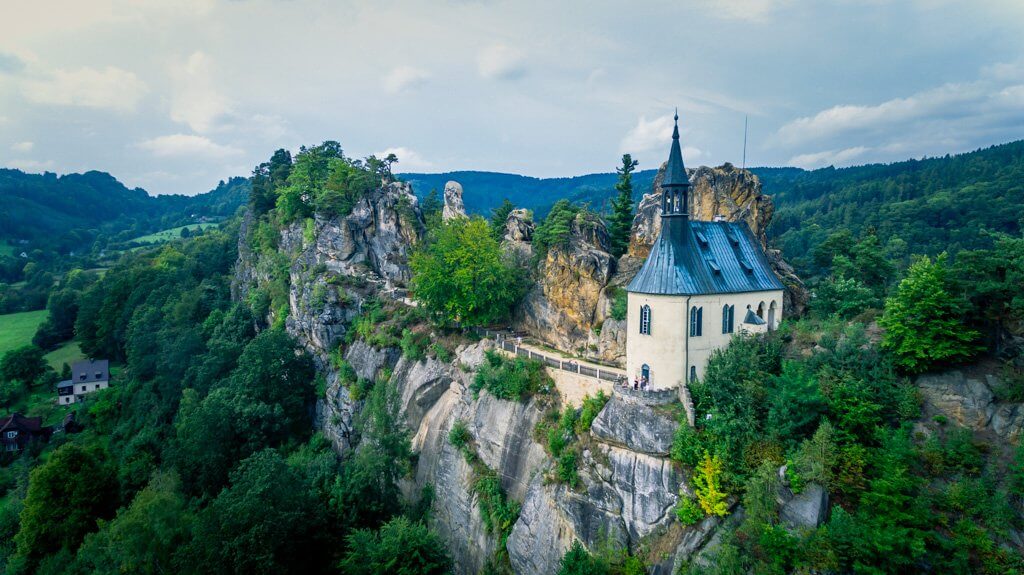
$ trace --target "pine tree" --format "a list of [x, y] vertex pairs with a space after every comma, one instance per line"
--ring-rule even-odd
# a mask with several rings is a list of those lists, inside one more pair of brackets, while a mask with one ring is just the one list
[[618, 192], [617, 197], [612, 200], [612, 209], [609, 219], [609, 233], [611, 248], [611, 254], [616, 258], [624, 254], [628, 248], [634, 215], [633, 200], [632, 173], [638, 165], [638, 161], [632, 159], [631, 154], [624, 154], [622, 158], [622, 166], [616, 170], [619, 175], [619, 180], [615, 187]]
[[497, 242], [501, 242], [504, 237], [506, 230], [506, 222], [510, 213], [516, 208], [509, 199], [505, 198], [502, 204], [491, 210], [491, 217], [490, 224], [492, 233]]

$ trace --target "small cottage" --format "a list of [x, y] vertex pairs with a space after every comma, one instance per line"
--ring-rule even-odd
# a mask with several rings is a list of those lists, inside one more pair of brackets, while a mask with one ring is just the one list
[[52, 433], [52, 428], [48, 426], [42, 426], [42, 417], [27, 417], [16, 413], [0, 418], [0, 448], [4, 452], [22, 451], [31, 442], [35, 440], [47, 440]]
[[109, 360], [94, 360], [90, 359], [76, 362], [72, 366], [72, 379], [59, 382], [57, 388], [59, 405], [69, 405], [81, 400], [87, 394], [109, 387]]

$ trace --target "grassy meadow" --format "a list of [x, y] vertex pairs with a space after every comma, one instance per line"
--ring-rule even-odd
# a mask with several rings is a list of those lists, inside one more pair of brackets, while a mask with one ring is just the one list
[[164, 230], [135, 238], [128, 241], [132, 242], [146, 244], [154, 244], [165, 243], [180, 238], [181, 230], [187, 228], [192, 232], [203, 230], [210, 228], [215, 228], [219, 225], [215, 223], [201, 223], [177, 227]]

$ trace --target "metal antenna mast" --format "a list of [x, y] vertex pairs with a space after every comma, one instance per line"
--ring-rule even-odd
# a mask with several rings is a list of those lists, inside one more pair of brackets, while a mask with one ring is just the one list
[[742, 168], [745, 169], [745, 168], [747, 141], [748, 115], [745, 115], [744, 126], [743, 154], [742, 158]]

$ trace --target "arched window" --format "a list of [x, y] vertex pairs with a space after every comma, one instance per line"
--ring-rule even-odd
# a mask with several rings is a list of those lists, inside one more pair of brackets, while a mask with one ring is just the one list
[[760, 302], [756, 311], [757, 316], [762, 319], [764, 319], [764, 309], [765, 305], [763, 301], [761, 302]]
[[694, 383], [697, 379], [697, 373], [696, 366], [691, 366], [690, 368], [690, 372], [689, 381]]
[[697, 307], [695, 306], [691, 308], [690, 319], [690, 337], [702, 336], [702, 307]]
[[643, 334], [650, 335], [651, 331], [651, 308], [647, 305], [643, 305], [640, 310], [640, 333]]
[[734, 333], [734, 327], [735, 305], [724, 305], [722, 313], [722, 334]]

